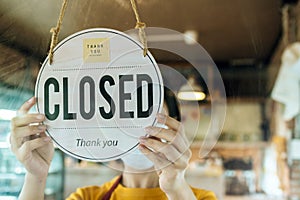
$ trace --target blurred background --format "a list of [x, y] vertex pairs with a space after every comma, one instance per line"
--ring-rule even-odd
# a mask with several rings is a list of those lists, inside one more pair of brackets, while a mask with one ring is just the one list
[[[173, 85], [176, 92], [166, 91], [165, 96], [171, 116], [180, 116], [188, 134], [198, 127], [196, 136], [191, 146], [193, 154], [186, 176], [191, 185], [214, 191], [220, 200], [242, 199], [281, 199], [300, 199], [300, 119], [299, 115], [300, 91], [300, 70], [299, 66], [300, 46], [297, 42], [300, 38], [300, 6], [297, 0], [234, 0], [230, 1], [206, 0], [192, 0], [188, 1], [174, 0], [136, 0], [141, 19], [149, 27], [161, 27], [175, 30], [193, 39], [192, 41], [178, 38], [171, 35], [147, 35], [149, 43], [156, 42], [173, 45], [191, 55], [193, 61], [205, 72], [210, 84], [215, 83], [211, 65], [204, 63], [200, 56], [194, 53], [195, 41], [202, 45], [216, 64], [224, 83], [227, 99], [227, 109], [225, 122], [220, 136], [216, 138], [217, 142], [206, 157], [199, 157], [199, 151], [202, 146], [206, 132], [211, 122], [211, 99], [203, 78], [188, 61], [178, 55], [158, 49], [149, 49], [158, 63], [169, 66], [183, 75], [205, 94], [202, 100], [181, 99], [177, 96], [188, 82], [173, 81]], [[55, 27], [63, 0], [29, 0], [25, 1], [13, 0], [0, 0], [0, 199], [16, 199], [23, 183], [24, 170], [9, 150], [8, 136], [10, 131], [10, 121], [21, 104], [33, 95], [36, 78], [41, 66], [48, 53], [51, 38], [50, 27]], [[136, 22], [129, 0], [91, 0], [89, 1], [69, 1], [59, 36], [59, 41], [76, 32], [87, 28], [102, 27], [126, 31], [134, 28]], [[63, 154], [60, 150], [56, 149], [55, 158], [52, 164], [45, 192], [46, 199], [62, 199], [80, 186], [103, 183], [119, 173], [103, 165], [77, 160]], [[201, 113], [194, 112], [189, 105], [191, 101], [197, 102]], [[170, 74], [162, 72], [164, 80], [172, 81]], [[185, 101], [179, 109], [176, 105], [177, 101]]]

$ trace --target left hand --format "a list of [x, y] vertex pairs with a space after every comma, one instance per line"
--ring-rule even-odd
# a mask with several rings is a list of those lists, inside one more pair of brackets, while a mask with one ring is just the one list
[[141, 137], [139, 149], [154, 163], [154, 167], [158, 174], [160, 187], [165, 193], [171, 193], [175, 191], [180, 191], [182, 184], [186, 184], [184, 176], [187, 167], [191, 156], [191, 151], [189, 148], [189, 143], [184, 131], [183, 125], [176, 120], [170, 117], [163, 114], [158, 114], [157, 119], [158, 123], [165, 124], [169, 129], [151, 126], [145, 128], [146, 133], [150, 136], [146, 137]]

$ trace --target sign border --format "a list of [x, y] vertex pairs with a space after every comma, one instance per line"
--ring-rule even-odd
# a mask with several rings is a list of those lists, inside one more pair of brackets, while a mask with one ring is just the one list
[[[75, 33], [67, 37], [63, 40], [54, 48], [53, 53], [55, 56], [55, 51], [59, 49], [61, 47], [67, 42], [77, 37], [87, 33], [99, 32], [103, 32], [116, 34], [124, 37], [128, 39], [132, 42], [136, 44], [141, 50], [141, 56], [143, 56], [142, 53], [144, 47], [141, 44], [141, 43], [135, 40], [125, 33], [113, 29], [103, 28], [93, 28], [89, 29], [86, 29]], [[47, 135], [51, 137], [51, 138], [58, 147], [67, 154], [76, 158], [95, 162], [104, 162], [108, 161], [115, 160], [128, 153], [135, 149], [139, 144], [138, 140], [137, 142], [138, 143], [128, 150], [118, 155], [105, 158], [90, 158], [83, 156], [78, 155], [68, 150], [57, 142], [48, 131], [48, 129], [46, 129], [46, 131]], [[148, 50], [146, 55], [149, 59], [154, 67], [158, 78], [160, 87], [159, 86], [160, 94], [160, 104], [158, 108], [158, 112], [162, 111], [162, 107], [164, 98], [163, 90], [164, 92], [163, 85], [163, 80], [161, 75], [160, 77], [158, 71], [159, 67], [156, 62], [154, 63], [155, 59], [149, 51]], [[39, 105], [37, 90], [40, 81], [41, 75], [46, 65], [49, 61], [49, 56], [47, 56], [41, 67], [41, 68], [38, 74], [38, 78], [36, 82], [35, 89], [35, 96], [37, 100], [36, 105], [36, 109], [40, 114]], [[151, 125], [155, 125], [156, 119], [155, 119]]]

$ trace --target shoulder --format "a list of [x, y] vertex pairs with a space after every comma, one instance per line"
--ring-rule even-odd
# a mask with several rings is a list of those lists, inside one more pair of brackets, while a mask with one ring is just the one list
[[217, 200], [217, 199], [214, 193], [211, 191], [201, 189], [195, 188], [192, 187], [192, 189], [194, 193], [198, 200]]
[[107, 182], [100, 186], [89, 186], [85, 187], [77, 188], [77, 190], [69, 195], [69, 197], [65, 200], [82, 200], [97, 199], [101, 199], [111, 187], [115, 181], [118, 177], [115, 177], [115, 178], [108, 182]]

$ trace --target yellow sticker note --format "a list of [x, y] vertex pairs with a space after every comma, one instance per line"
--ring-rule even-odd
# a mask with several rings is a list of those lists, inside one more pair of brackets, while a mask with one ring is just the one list
[[97, 62], [109, 62], [110, 60], [110, 47], [109, 38], [87, 38], [83, 40], [83, 58], [84, 62], [94, 63]]

